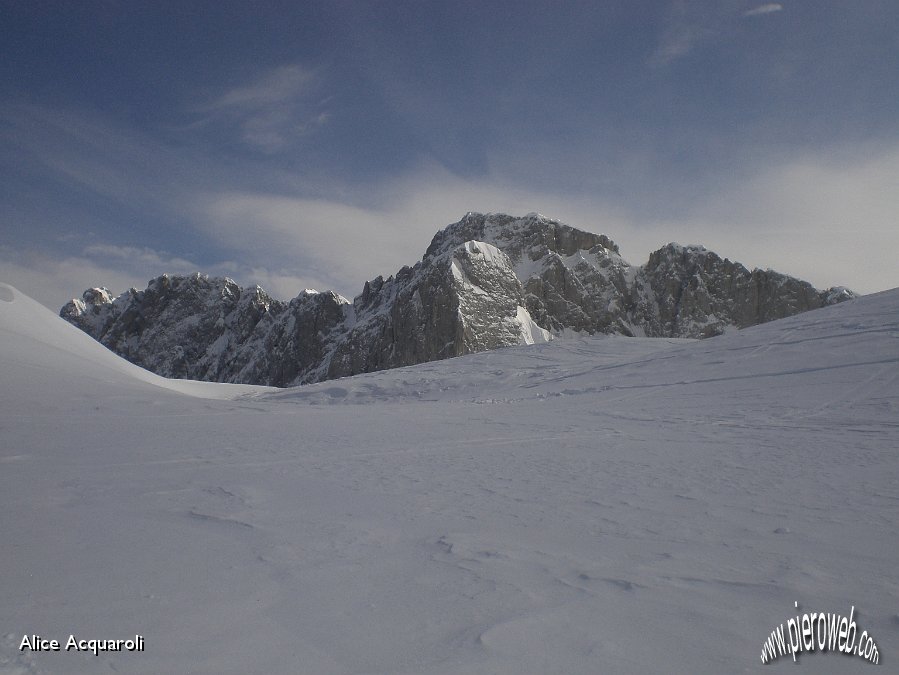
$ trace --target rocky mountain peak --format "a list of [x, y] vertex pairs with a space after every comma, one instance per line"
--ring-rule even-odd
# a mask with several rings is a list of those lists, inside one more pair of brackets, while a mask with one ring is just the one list
[[531, 213], [523, 217], [515, 217], [504, 214], [469, 212], [459, 221], [446, 227], [435, 235], [425, 254], [425, 258], [436, 255], [470, 240], [483, 241], [503, 250], [515, 264], [519, 263], [524, 255], [533, 260], [551, 251], [563, 256], [570, 256], [581, 250], [590, 250], [598, 247], [618, 253], [618, 246], [609, 237], [583, 231], [537, 213]]
[[470, 212], [435, 235], [421, 260], [389, 277], [369, 280], [352, 302], [335, 293], [306, 290], [287, 303], [271, 298], [261, 287], [242, 289], [232, 279], [202, 275], [156, 277], [142, 291], [132, 289], [114, 299], [106, 288], [92, 288], [62, 308], [60, 315], [129, 360], [165, 376], [286, 386], [412, 364], [510, 345], [540, 342], [568, 332], [703, 338], [852, 298], [852, 292], [840, 287], [819, 291], [806, 282], [768, 270], [750, 270], [700, 246], [669, 243], [651, 254], [645, 266], [633, 266], [622, 258], [618, 247], [608, 236], [587, 232], [535, 213], [521, 217]]

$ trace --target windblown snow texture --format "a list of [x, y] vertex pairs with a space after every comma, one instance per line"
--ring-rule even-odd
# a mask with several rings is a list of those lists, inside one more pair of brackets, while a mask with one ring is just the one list
[[647, 264], [636, 268], [625, 261], [609, 237], [585, 232], [533, 213], [520, 219], [503, 214], [471, 214], [436, 235], [421, 261], [388, 278], [369, 281], [352, 303], [333, 293], [305, 292], [287, 303], [272, 299], [260, 288], [242, 289], [229, 279], [200, 276], [154, 278], [145, 291], [131, 290], [115, 299], [103, 288], [90, 289], [62, 309], [60, 315], [130, 361], [164, 376], [212, 381], [287, 386], [420, 363], [502, 347], [542, 342], [561, 332], [661, 337], [705, 337], [722, 333], [727, 327], [746, 327], [838, 302], [852, 296], [846, 289], [816, 290], [808, 283], [772, 271], [748, 270], [703, 248], [670, 244], [652, 254]]
[[[540, 674], [756, 672], [762, 640], [797, 611], [850, 613], [877, 642], [887, 671], [899, 656], [899, 525], [896, 514], [899, 473], [899, 291], [885, 292], [705, 340], [584, 337], [486, 352], [284, 390], [163, 379], [126, 362], [9, 285], [0, 289], [0, 673], [293, 673]], [[65, 639], [71, 632], [85, 639], [145, 636], [146, 652], [91, 654], [19, 651], [23, 634]], [[802, 654], [801, 669], [818, 673], [868, 673], [874, 666], [843, 654]]]

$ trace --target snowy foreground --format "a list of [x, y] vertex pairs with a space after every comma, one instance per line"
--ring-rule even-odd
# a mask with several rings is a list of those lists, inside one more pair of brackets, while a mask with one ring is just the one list
[[[565, 673], [895, 672], [899, 661], [899, 291], [888, 292], [701, 342], [618, 338], [579, 339], [481, 354], [289, 390], [167, 381], [128, 364], [17, 291], [0, 283], [0, 673]], [[843, 654], [816, 652], [761, 665], [761, 646], [775, 626], [806, 610], [849, 614], [853, 605], [858, 626], [877, 641], [880, 666]], [[25, 634], [60, 640], [144, 636], [145, 652], [20, 652]]]

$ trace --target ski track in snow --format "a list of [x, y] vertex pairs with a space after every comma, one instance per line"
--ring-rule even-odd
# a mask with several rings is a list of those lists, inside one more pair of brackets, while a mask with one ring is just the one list
[[[762, 667], [760, 647], [774, 627], [799, 611], [855, 612], [859, 627], [874, 636], [887, 670], [899, 659], [899, 291], [884, 293], [709, 340], [583, 338], [502, 350], [287, 390], [169, 382], [132, 367], [10, 287], [0, 284], [0, 440], [0, 673], [568, 673], [736, 672], [795, 667], [788, 656]], [[59, 638], [146, 636], [146, 653], [20, 653], [22, 634]], [[823, 673], [862, 672], [873, 666], [842, 655], [815, 653], [799, 657], [804, 668]]]

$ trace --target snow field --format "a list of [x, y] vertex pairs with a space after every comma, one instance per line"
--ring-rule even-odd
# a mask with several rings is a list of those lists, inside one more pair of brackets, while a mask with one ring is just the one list
[[[885, 668], [899, 658], [899, 519], [899, 292], [892, 291], [700, 342], [685, 340], [581, 338], [501, 350], [287, 390], [167, 381], [130, 365], [9, 286], [0, 285], [0, 580], [0, 672], [385, 673], [714, 673], [796, 668], [788, 658], [763, 667], [758, 656], [762, 642], [795, 605], [832, 612], [856, 606], [856, 621], [876, 639]], [[24, 633], [60, 639], [145, 636], [146, 652], [91, 655], [17, 650]], [[816, 673], [858, 672], [873, 667], [840, 654], [803, 654], [799, 663]]]

